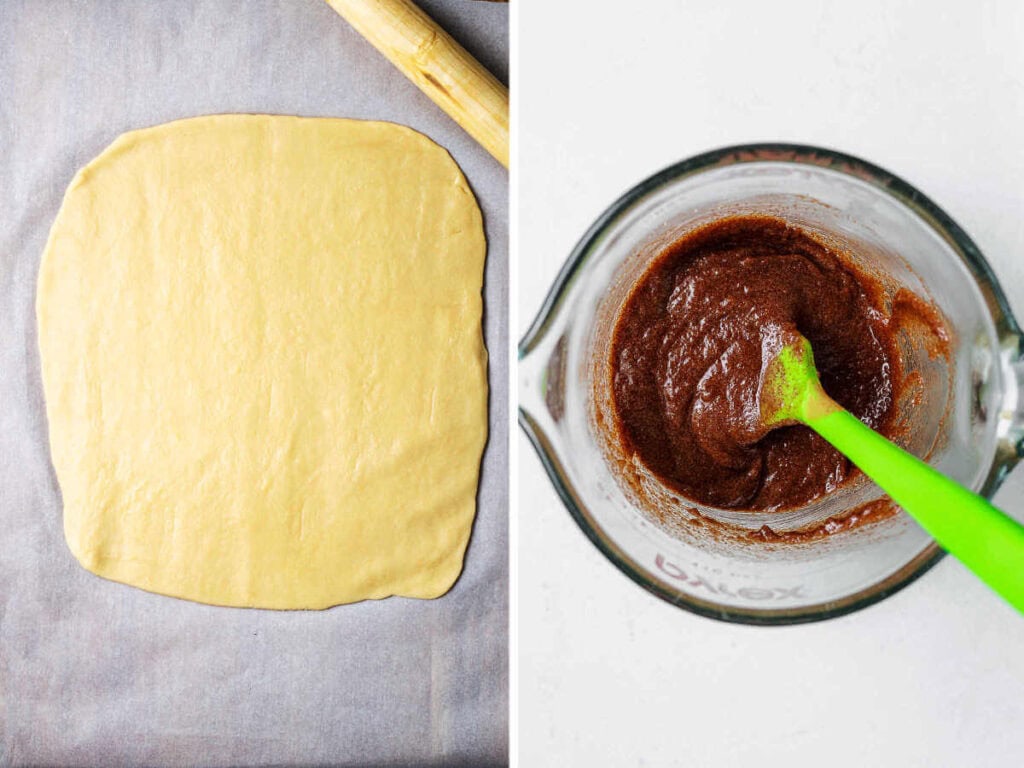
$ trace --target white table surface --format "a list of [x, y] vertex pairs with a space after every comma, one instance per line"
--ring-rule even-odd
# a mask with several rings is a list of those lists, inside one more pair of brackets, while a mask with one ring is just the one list
[[[1024, 4], [1005, 2], [687, 2], [645, 0], [637, 3], [520, 0], [518, 28], [518, 314], [513, 327], [524, 333], [565, 257], [585, 229], [620, 193], [664, 165], [712, 148], [749, 141], [781, 140], [834, 147], [874, 162], [908, 180], [944, 207], [972, 236], [993, 266], [1018, 316], [1024, 316]], [[1024, 617], [1018, 616], [949, 557], [906, 590], [864, 611], [822, 623], [788, 628], [737, 627], [692, 615], [648, 595], [619, 572], [585, 539], [558, 500], [525, 437], [518, 435], [518, 681], [519, 763], [524, 766], [1015, 766], [1024, 765]], [[997, 497], [1006, 506], [1024, 507], [1023, 483]]]

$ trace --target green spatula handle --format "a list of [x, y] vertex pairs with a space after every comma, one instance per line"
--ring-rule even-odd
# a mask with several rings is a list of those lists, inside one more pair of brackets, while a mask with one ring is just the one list
[[1024, 613], [1024, 527], [991, 504], [984, 498], [953, 481], [875, 432], [845, 410], [839, 410], [806, 420], [808, 425], [849, 458], [896, 501], [908, 513], [946, 550], [960, 560], [992, 588], [1020, 611]]

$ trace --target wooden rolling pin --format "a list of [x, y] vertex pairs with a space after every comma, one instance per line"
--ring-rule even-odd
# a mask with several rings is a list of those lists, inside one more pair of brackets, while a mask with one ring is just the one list
[[410, 0], [326, 0], [330, 5], [477, 141], [507, 168], [509, 163], [509, 111], [508, 90], [463, 48]]

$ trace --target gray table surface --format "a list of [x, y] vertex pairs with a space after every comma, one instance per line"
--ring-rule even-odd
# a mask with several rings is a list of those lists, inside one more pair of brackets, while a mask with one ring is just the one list
[[[507, 173], [320, 0], [178, 0], [174, 2], [5, 0], [0, 3], [0, 765], [499, 764], [507, 762], [508, 618]], [[484, 210], [489, 246], [485, 288], [485, 335], [490, 354], [490, 439], [484, 460], [478, 514], [463, 574], [453, 591], [435, 602], [392, 598], [317, 612], [278, 612], [216, 608], [154, 595], [97, 578], [77, 566], [63, 541], [59, 490], [49, 460], [33, 311], [38, 260], [65, 188], [75, 171], [123, 131], [188, 116], [226, 112], [256, 112], [383, 119], [411, 125], [447, 148], [463, 168]], [[423, 0], [423, 7], [502, 79], [507, 81], [508, 7], [465, 0]]]

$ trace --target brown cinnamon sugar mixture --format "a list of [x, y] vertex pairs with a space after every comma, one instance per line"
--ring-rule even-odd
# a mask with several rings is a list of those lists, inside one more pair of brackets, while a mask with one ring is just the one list
[[[773, 217], [744, 216], [722, 219], [691, 232], [661, 252], [631, 290], [615, 325], [611, 353], [612, 396], [618, 436], [628, 454], [635, 454], [667, 487], [708, 506], [758, 510], [775, 510], [799, 506], [837, 488], [857, 471], [845, 458], [805, 426], [791, 426], [751, 436], [748, 428], [763, 364], [762, 347], [773, 333], [794, 329], [810, 340], [823, 386], [830, 396], [873, 428], [889, 436], [896, 425], [895, 404], [901, 396], [901, 366], [893, 317], [880, 310], [882, 288], [877, 280], [804, 231]], [[910, 293], [906, 301], [925, 302]]]

